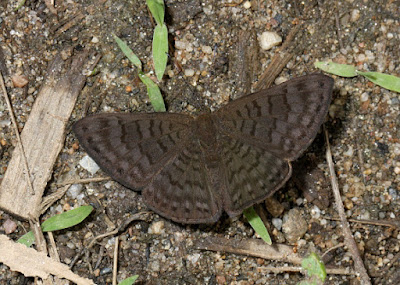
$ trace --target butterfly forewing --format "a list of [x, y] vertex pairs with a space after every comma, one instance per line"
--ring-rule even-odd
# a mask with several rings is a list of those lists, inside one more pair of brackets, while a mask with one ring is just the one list
[[314, 74], [293, 79], [282, 84], [256, 93], [245, 96], [228, 104], [216, 112], [220, 120], [219, 128], [220, 132], [252, 145], [263, 148], [278, 157], [289, 160], [293, 160], [300, 156], [309, 145], [315, 137], [320, 126], [325, 118], [331, 99], [333, 84], [332, 78], [319, 74]]
[[88, 153], [105, 172], [122, 184], [133, 189], [142, 187], [148, 184], [155, 174], [159, 172], [169, 160], [179, 152], [187, 137], [189, 121], [194, 120], [189, 116], [177, 114], [158, 113], [156, 114], [102, 114], [86, 117], [75, 124], [73, 128], [81, 144]]

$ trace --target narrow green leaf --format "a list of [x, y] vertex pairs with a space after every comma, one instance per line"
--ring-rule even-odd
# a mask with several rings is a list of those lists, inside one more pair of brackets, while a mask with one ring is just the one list
[[399, 92], [400, 94], [400, 77], [395, 76], [393, 75], [385, 74], [377, 72], [365, 72], [357, 71], [357, 73], [365, 77], [374, 83], [382, 87], [392, 91]]
[[153, 107], [156, 112], [165, 112], [166, 110], [165, 106], [159, 87], [147, 76], [141, 71], [138, 74], [141, 81], [145, 84], [147, 88], [147, 92], [149, 96], [150, 101]]
[[164, 4], [163, 0], [146, 0], [147, 5], [149, 8], [151, 13], [158, 25], [162, 25], [164, 21], [164, 17], [165, 11]]
[[328, 73], [329, 73], [344, 77], [352, 77], [357, 76], [356, 69], [353, 65], [340, 64], [332, 62], [317, 62], [313, 65], [318, 68]]
[[42, 223], [41, 227], [43, 232], [54, 231], [63, 229], [71, 227], [76, 225], [82, 222], [92, 211], [93, 207], [89, 205], [85, 205], [69, 211], [61, 213], [51, 217]]
[[29, 247], [35, 242], [35, 238], [33, 232], [31, 231], [29, 231], [18, 239], [17, 242], [23, 244], [28, 247]]
[[302, 268], [307, 271], [308, 276], [315, 276], [319, 279], [323, 281], [326, 279], [326, 271], [324, 263], [321, 261], [317, 254], [313, 253], [311, 253], [308, 257], [303, 259], [302, 262]]
[[142, 70], [142, 64], [140, 60], [133, 52], [128, 46], [127, 44], [114, 34], [111, 35], [115, 38], [114, 39], [121, 50], [130, 61], [140, 70]]
[[271, 245], [272, 243], [271, 239], [267, 230], [263, 222], [256, 212], [255, 211], [253, 207], [250, 207], [243, 212], [246, 218], [250, 224], [253, 228], [267, 244]]
[[136, 275], [129, 277], [120, 282], [118, 285], [131, 285], [136, 281], [139, 276], [140, 275]]
[[[54, 231], [63, 229], [77, 225], [81, 222], [90, 214], [94, 207], [86, 205], [87, 206], [82, 206], [72, 210], [51, 217], [42, 223], [41, 226], [43, 232]], [[34, 240], [35, 240], [32, 230], [21, 237], [17, 242], [22, 243], [29, 247], [33, 244]]]
[[154, 65], [156, 75], [158, 80], [161, 81], [166, 68], [168, 57], [168, 31], [166, 25], [162, 24], [163, 25], [157, 25], [154, 30], [153, 41], [153, 45], [152, 49]]

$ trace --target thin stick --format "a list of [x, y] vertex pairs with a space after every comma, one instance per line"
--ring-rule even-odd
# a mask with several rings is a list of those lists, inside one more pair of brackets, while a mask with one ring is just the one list
[[339, 44], [340, 50], [344, 50], [344, 46], [342, 40], [341, 30], [339, 16], [338, 11], [336, 11], [335, 15], [335, 19], [337, 31], [338, 40]]
[[338, 212], [340, 218], [346, 245], [347, 245], [352, 256], [354, 262], [355, 270], [360, 276], [361, 280], [361, 284], [366, 285], [371, 284], [370, 278], [365, 268], [362, 260], [356, 243], [352, 235], [348, 221], [346, 219], [344, 207], [342, 202], [338, 184], [335, 172], [329, 141], [328, 131], [324, 128], [326, 142], [327, 148], [326, 153], [326, 157], [329, 168], [330, 175], [333, 193], [334, 195], [336, 208]]
[[31, 177], [27, 160], [24, 150], [21, 138], [18, 130], [18, 126], [16, 121], [15, 118], [11, 103], [8, 96], [5, 86], [2, 74], [0, 70], [0, 82], [4, 95], [7, 105], [8, 109], [12, 122], [13, 126], [17, 139], [19, 148], [20, 148], [21, 153], [24, 166], [27, 178], [28, 184], [29, 189], [31, 194], [34, 195], [34, 191], [33, 187], [30, 176]]
[[112, 283], [113, 285], [117, 285], [117, 274], [118, 256], [118, 250], [119, 240], [119, 236], [116, 236], [115, 240], [114, 251], [113, 269], [113, 278]]
[[[298, 266], [283, 266], [273, 267], [268, 266], [266, 267], [261, 267], [257, 268], [258, 271], [264, 273], [273, 273], [277, 274], [287, 272], [299, 272], [304, 273], [304, 269], [302, 267]], [[355, 275], [355, 273], [347, 268], [326, 268], [326, 273], [332, 275]]]
[[76, 184], [83, 184], [93, 182], [100, 182], [110, 180], [112, 179], [109, 177], [95, 177], [93, 178], [79, 179], [73, 180], [63, 181], [59, 183], [57, 183], [57, 186], [62, 186]]

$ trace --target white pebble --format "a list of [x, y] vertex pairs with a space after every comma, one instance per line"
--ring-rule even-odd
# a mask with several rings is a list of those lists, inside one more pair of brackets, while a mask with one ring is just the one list
[[268, 50], [275, 46], [280, 45], [278, 44], [282, 43], [282, 39], [277, 33], [273, 32], [263, 32], [259, 38], [260, 45], [263, 50]]
[[88, 171], [89, 172], [93, 175], [94, 174], [100, 169], [99, 167], [94, 160], [87, 155], [81, 159], [79, 163], [81, 167]]
[[156, 221], [158, 222], [153, 222], [150, 226], [148, 230], [148, 233], [153, 234], [161, 234], [164, 230], [164, 222], [162, 221]]
[[195, 73], [196, 72], [192, 69], [186, 69], [184, 73], [186, 77], [190, 77], [194, 75]]
[[275, 227], [276, 229], [280, 231], [282, 227], [282, 219], [277, 218], [273, 218], [271, 222], [272, 222], [272, 223]]
[[366, 102], [369, 98], [368, 94], [369, 93], [365, 92], [361, 94], [361, 99], [360, 97], [361, 102]]
[[175, 47], [176, 49], [180, 49], [182, 50], [186, 49], [186, 43], [182, 41], [175, 41]]
[[99, 41], [98, 37], [93, 37], [91, 41], [93, 43], [98, 43]]
[[77, 198], [77, 196], [81, 193], [83, 186], [80, 184], [74, 184], [70, 186], [67, 192], [67, 195], [71, 197], [73, 199]]
[[353, 11], [352, 9], [350, 21], [352, 22], [356, 22], [360, 17], [360, 11], [358, 9], [354, 9]]
[[211, 54], [212, 52], [212, 48], [209, 46], [202, 46], [202, 51], [207, 54]]
[[251, 8], [251, 2], [250, 1], [246, 1], [243, 5], [244, 8], [247, 9]]

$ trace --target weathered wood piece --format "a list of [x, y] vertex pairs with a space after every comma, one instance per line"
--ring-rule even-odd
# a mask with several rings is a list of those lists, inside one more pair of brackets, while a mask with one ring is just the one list
[[87, 62], [88, 53], [84, 52], [73, 57], [69, 64], [63, 61], [58, 54], [48, 69], [48, 76], [41, 89], [33, 106], [29, 117], [21, 134], [21, 138], [29, 169], [34, 192], [30, 192], [20, 149], [16, 146], [0, 187], [0, 208], [5, 211], [20, 218], [28, 219], [39, 215], [42, 196], [47, 183], [51, 177], [53, 166], [64, 143], [66, 126], [76, 101], [77, 97], [83, 86], [86, 78], [82, 73], [83, 65]]

